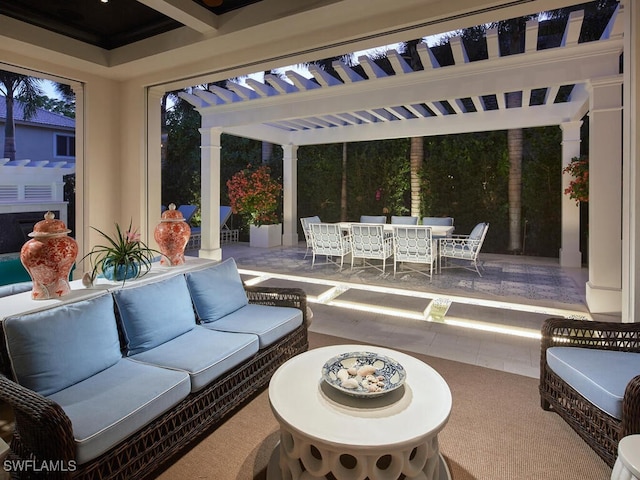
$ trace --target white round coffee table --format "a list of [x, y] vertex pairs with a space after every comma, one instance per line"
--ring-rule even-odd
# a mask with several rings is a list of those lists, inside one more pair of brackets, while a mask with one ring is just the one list
[[[304, 480], [334, 478], [338, 480], [395, 480], [403, 474], [407, 479], [434, 480], [451, 479], [450, 473], [439, 451], [438, 434], [448, 421], [452, 404], [450, 389], [444, 380], [433, 368], [411, 356], [386, 348], [358, 345], [339, 345], [310, 350], [291, 359], [281, 366], [272, 377], [269, 388], [269, 398], [273, 412], [280, 425], [280, 441], [269, 464], [267, 479]], [[372, 352], [392, 358], [404, 366], [407, 376], [404, 386], [377, 398], [355, 398], [338, 391], [321, 380], [321, 370], [326, 361], [339, 354], [364, 351]]]

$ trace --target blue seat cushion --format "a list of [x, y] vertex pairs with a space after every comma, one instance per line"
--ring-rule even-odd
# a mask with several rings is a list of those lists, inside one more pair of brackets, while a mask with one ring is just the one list
[[97, 297], [51, 308], [43, 311], [9, 317], [4, 320], [4, 333], [12, 369], [15, 377], [20, 384], [43, 395], [49, 395], [64, 389], [114, 365], [122, 358], [112, 296], [106, 294]]
[[155, 347], [189, 331], [196, 326], [195, 315], [186, 281], [183, 275], [175, 275], [168, 279], [140, 286], [120, 289], [114, 292], [114, 297], [119, 310], [128, 355], [133, 355]]
[[168, 370], [136, 362], [123, 357], [116, 364], [85, 380], [48, 397], [60, 405], [72, 422], [78, 463], [82, 464], [95, 458], [116, 445], [185, 398], [190, 392], [189, 376], [184, 372]]
[[185, 275], [194, 306], [199, 319], [203, 322], [213, 322], [247, 305], [248, 301], [234, 258], [229, 258], [223, 262], [199, 271], [189, 272]]
[[261, 349], [271, 344], [302, 325], [303, 317], [302, 311], [296, 308], [249, 304], [215, 322], [202, 324], [204, 327], [219, 331], [256, 334], [259, 339], [259, 348]]
[[618, 419], [622, 419], [622, 402], [625, 389], [630, 380], [640, 373], [640, 353], [612, 351], [574, 347], [552, 347], [547, 350], [546, 361], [550, 368], [554, 372], [568, 384], [601, 410]]
[[195, 392], [201, 389], [226, 372], [250, 358], [258, 351], [259, 345], [257, 335], [221, 332], [207, 329], [197, 325], [194, 329], [155, 348], [133, 356], [129, 358], [143, 362], [176, 370], [186, 371], [191, 379], [191, 390]]

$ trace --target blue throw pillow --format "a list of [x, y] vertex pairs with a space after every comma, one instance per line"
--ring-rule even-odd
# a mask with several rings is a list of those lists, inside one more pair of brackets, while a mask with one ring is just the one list
[[198, 271], [186, 273], [186, 278], [197, 314], [202, 322], [213, 322], [243, 307], [248, 304], [246, 293], [234, 259], [230, 258], [211, 267]]
[[50, 395], [82, 381], [115, 364], [122, 358], [113, 303], [112, 294], [105, 294], [98, 297], [59, 306], [38, 312], [9, 317], [4, 320], [4, 332], [13, 371], [18, 383], [43, 395]]
[[123, 331], [125, 336], [127, 351], [127, 355], [134, 355], [158, 346], [191, 330], [196, 326], [195, 317], [191, 300], [184, 276], [176, 275], [168, 279], [132, 288], [124, 288], [114, 292], [114, 297], [120, 313]]

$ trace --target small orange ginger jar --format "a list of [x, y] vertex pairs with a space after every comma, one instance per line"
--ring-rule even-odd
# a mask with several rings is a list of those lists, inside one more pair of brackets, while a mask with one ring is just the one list
[[171, 203], [166, 211], [162, 215], [161, 221], [156, 227], [154, 233], [154, 239], [158, 243], [162, 256], [160, 261], [161, 265], [170, 266], [175, 266], [184, 264], [185, 260], [184, 251], [190, 237], [191, 231], [190, 227], [186, 222], [181, 212], [177, 210], [175, 204]]
[[50, 211], [44, 215], [44, 220], [36, 223], [32, 232], [28, 234], [32, 239], [26, 242], [21, 249], [20, 256], [21, 261], [31, 277], [33, 282], [33, 286], [31, 295], [34, 300], [50, 299], [64, 296], [71, 291], [68, 278], [78, 253], [78, 247], [76, 241], [67, 234], [71, 232], [61, 220], [56, 220], [54, 214]]

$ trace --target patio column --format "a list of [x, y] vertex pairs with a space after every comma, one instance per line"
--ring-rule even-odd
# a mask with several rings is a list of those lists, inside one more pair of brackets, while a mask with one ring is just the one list
[[217, 260], [222, 260], [222, 250], [220, 246], [220, 190], [221, 138], [222, 130], [217, 127], [199, 129], [201, 136], [201, 212], [202, 219], [201, 226], [201, 247], [199, 251], [199, 257]]
[[[561, 267], [573, 267], [580, 268], [582, 263], [582, 256], [580, 250], [580, 210], [575, 201], [564, 194], [565, 189], [569, 186], [571, 179], [570, 175], [562, 174], [561, 211], [561, 246], [559, 254]], [[563, 169], [570, 164], [572, 158], [580, 156], [580, 128], [583, 121], [564, 122], [559, 126], [562, 130], [562, 167]]]
[[622, 301], [622, 199], [621, 194], [622, 176], [622, 75], [592, 80], [590, 85], [589, 134], [589, 278], [586, 288], [586, 298], [589, 309], [592, 313], [621, 313]]
[[282, 145], [283, 151], [283, 233], [282, 242], [284, 246], [294, 246], [298, 244], [297, 223], [297, 145], [290, 144], [286, 145]]
[[[623, 120], [624, 127], [623, 144], [623, 219], [628, 219], [623, 225], [623, 285], [622, 322], [640, 322], [640, 294], [638, 290], [640, 283], [640, 177], [639, 161], [640, 157], [640, 125], [637, 118], [640, 107], [640, 64], [636, 55], [624, 55], [624, 107]], [[640, 9], [636, 1], [624, 0], [621, 4], [623, 8], [625, 22], [624, 35], [624, 52], [637, 52], [640, 47]]]

